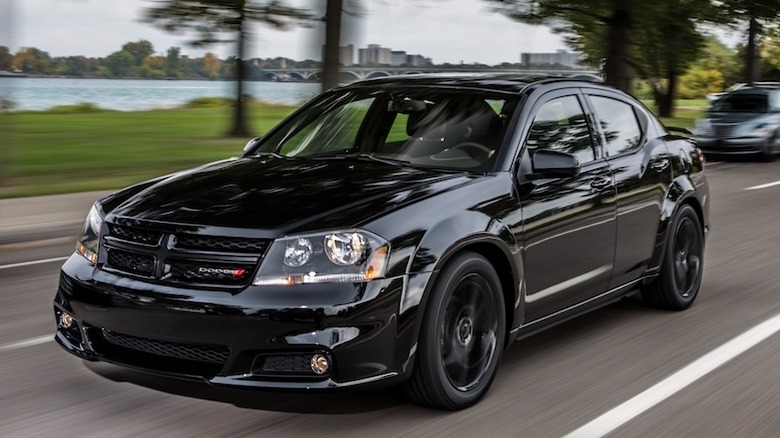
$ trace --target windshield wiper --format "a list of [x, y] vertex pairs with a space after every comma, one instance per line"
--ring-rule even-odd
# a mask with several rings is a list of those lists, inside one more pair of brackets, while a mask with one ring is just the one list
[[373, 155], [365, 153], [354, 153], [350, 154], [342, 155], [342, 157], [347, 158], [352, 158], [364, 160], [369, 160], [379, 162], [386, 164], [395, 166], [404, 165], [412, 165], [411, 161], [387, 158], [383, 158]]
[[255, 157], [257, 158], [264, 157], [285, 158], [287, 158], [275, 152], [256, 152], [252, 154], [248, 157]]

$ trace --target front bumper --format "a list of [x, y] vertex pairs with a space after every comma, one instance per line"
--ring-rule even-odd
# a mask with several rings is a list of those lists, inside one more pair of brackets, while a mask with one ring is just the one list
[[[359, 284], [320, 284], [272, 287], [249, 286], [239, 291], [200, 290], [167, 286], [123, 277], [95, 268], [80, 256], [74, 255], [64, 264], [54, 304], [58, 343], [67, 351], [84, 359], [105, 361], [161, 374], [205, 379], [214, 385], [298, 390], [335, 389], [398, 381], [406, 377], [411, 368], [415, 339], [414, 318], [398, 315], [408, 277], [402, 276]], [[313, 355], [323, 356], [328, 363], [328, 370], [320, 375], [309, 364]], [[75, 321], [67, 328], [60, 322], [64, 311]], [[413, 276], [416, 285], [428, 279]]]
[[764, 137], [752, 137], [730, 138], [718, 139], [720, 138], [697, 137], [696, 140], [700, 148], [705, 155], [754, 155], [762, 152], [766, 144], [769, 139]]

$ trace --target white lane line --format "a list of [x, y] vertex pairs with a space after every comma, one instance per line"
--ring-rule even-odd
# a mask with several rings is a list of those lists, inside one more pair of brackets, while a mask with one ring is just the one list
[[756, 190], [770, 187], [780, 185], [780, 181], [775, 181], [775, 182], [759, 185], [745, 188], [744, 190]]
[[4, 269], [8, 269], [21, 267], [34, 265], [55, 262], [67, 260], [71, 256], [65, 256], [61, 257], [51, 258], [24, 262], [16, 263], [5, 265], [0, 265], [0, 270]]
[[588, 438], [601, 437], [613, 431], [644, 412], [656, 405], [740, 354], [776, 333], [780, 330], [780, 313], [743, 333], [691, 363], [660, 382], [627, 401], [568, 434], [563, 438]]
[[41, 344], [55, 340], [52, 334], [48, 335], [42, 336], [21, 341], [4, 344], [0, 346], [0, 351], [5, 351], [18, 349]]

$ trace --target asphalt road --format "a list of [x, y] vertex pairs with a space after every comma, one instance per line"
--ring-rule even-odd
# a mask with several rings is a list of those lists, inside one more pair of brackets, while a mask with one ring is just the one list
[[[219, 390], [197, 383], [168, 380], [104, 364], [88, 364], [64, 352], [50, 338], [54, 324], [51, 308], [59, 267], [58, 261], [4, 268], [7, 264], [67, 256], [73, 244], [55, 240], [30, 249], [3, 249], [0, 259], [0, 437], [57, 436], [339, 436], [558, 437], [566, 435], [637, 396], [681, 370], [703, 370], [714, 350], [742, 333], [780, 313], [780, 184], [751, 190], [747, 188], [780, 181], [780, 163], [712, 163], [708, 168], [712, 200], [712, 229], [707, 243], [704, 279], [698, 301], [686, 312], [666, 312], [644, 308], [639, 298], [628, 299], [519, 342], [507, 350], [490, 394], [477, 406], [461, 412], [442, 412], [409, 405], [397, 391], [317, 395]], [[780, 331], [751, 347], [738, 340], [747, 349], [686, 386], [679, 387], [639, 411], [623, 415], [610, 437], [780, 437]]]

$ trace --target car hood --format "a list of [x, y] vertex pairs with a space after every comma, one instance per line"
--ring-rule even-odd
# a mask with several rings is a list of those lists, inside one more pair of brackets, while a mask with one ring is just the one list
[[112, 215], [141, 220], [204, 226], [248, 228], [271, 231], [275, 234], [294, 231], [356, 226], [372, 217], [425, 197], [466, 183], [475, 178], [465, 173], [450, 173], [354, 159], [241, 158], [214, 163], [155, 181], [149, 185], [138, 185], [139, 191], [131, 194], [119, 192], [118, 199], [107, 199], [104, 204], [109, 206]]

